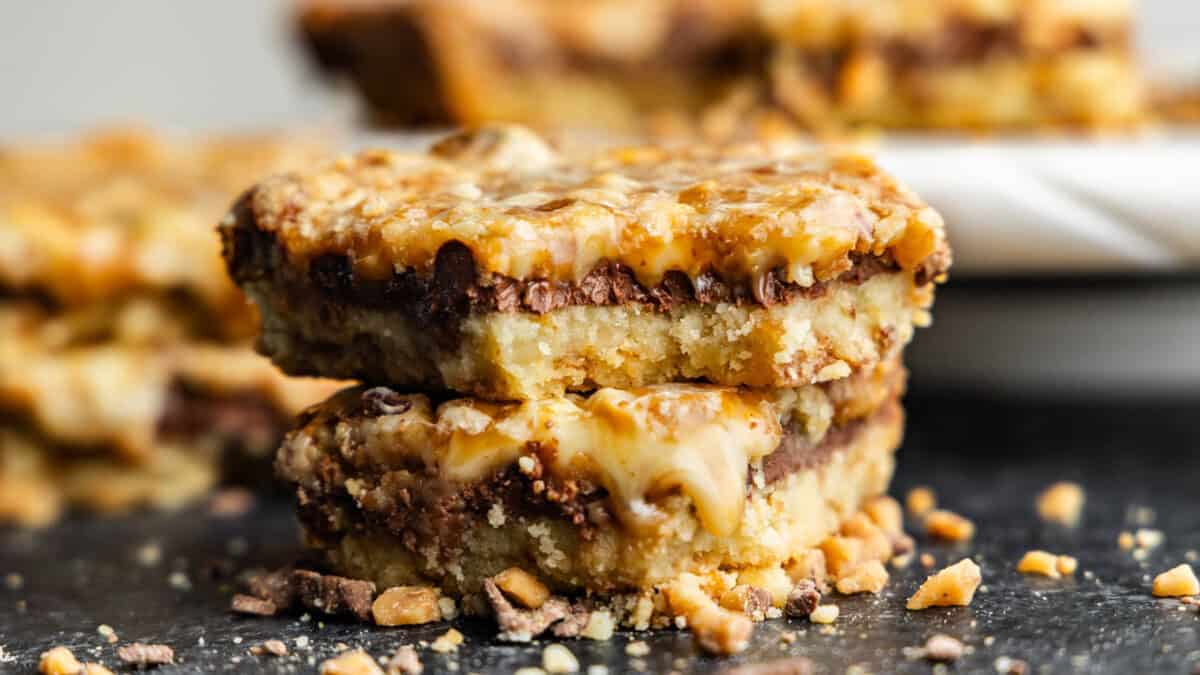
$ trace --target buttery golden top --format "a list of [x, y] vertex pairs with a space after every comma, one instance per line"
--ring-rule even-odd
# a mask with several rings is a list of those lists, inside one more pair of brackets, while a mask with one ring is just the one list
[[312, 170], [276, 176], [259, 184], [240, 211], [222, 221], [229, 237], [237, 227], [254, 227], [273, 235], [291, 264], [303, 265], [325, 253], [347, 256], [356, 275], [379, 280], [406, 270], [429, 272], [440, 247], [455, 240], [470, 249], [480, 270], [513, 278], [579, 281], [604, 260], [624, 264], [647, 286], [656, 285], [668, 271], [681, 271], [693, 278], [711, 271], [727, 280], [751, 282], [780, 267], [788, 280], [804, 285], [834, 277], [852, 266], [851, 254], [892, 257], [903, 269], [913, 270], [935, 259], [943, 267], [947, 248], [941, 216], [864, 156], [815, 153], [779, 143], [720, 147], [626, 147], [560, 154], [540, 137], [521, 127], [497, 126], [446, 138], [423, 155], [371, 150]]
[[66, 305], [79, 305], [141, 289], [162, 292], [183, 289], [218, 311], [246, 314], [246, 303], [227, 278], [220, 259], [220, 243], [213, 228], [239, 192], [264, 175], [308, 162], [318, 154], [314, 144], [286, 144], [259, 137], [218, 138], [188, 142], [172, 141], [140, 131], [106, 131], [56, 145], [0, 146], [0, 289], [15, 293], [30, 292], [47, 295]]

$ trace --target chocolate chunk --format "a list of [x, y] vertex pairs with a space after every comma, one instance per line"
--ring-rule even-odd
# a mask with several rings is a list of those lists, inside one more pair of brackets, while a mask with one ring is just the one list
[[812, 580], [804, 579], [799, 581], [789, 593], [786, 600], [784, 610], [787, 616], [795, 618], [806, 617], [810, 615], [820, 603], [821, 593], [817, 590], [816, 583]]
[[571, 605], [566, 616], [552, 627], [552, 632], [555, 637], [564, 638], [571, 638], [578, 637], [586, 626], [590, 618], [591, 612], [587, 605], [578, 602]]
[[118, 656], [124, 663], [138, 667], [151, 667], [174, 663], [174, 650], [166, 645], [156, 644], [132, 643], [118, 648], [117, 652]]
[[375, 387], [364, 391], [361, 398], [364, 414], [368, 417], [374, 417], [388, 415], [402, 414], [411, 408], [411, 401], [394, 391], [386, 387]]
[[375, 586], [373, 582], [357, 580], [331, 575], [324, 575], [307, 570], [295, 570], [292, 574], [292, 581], [298, 600], [303, 606], [326, 614], [351, 616], [363, 621], [371, 621], [371, 608], [375, 595]]
[[295, 601], [295, 586], [292, 580], [292, 568], [284, 568], [278, 570], [257, 575], [250, 578], [245, 582], [245, 587], [249, 595], [272, 602], [277, 609], [289, 608]]
[[610, 303], [612, 286], [611, 275], [613, 271], [612, 266], [606, 264], [595, 268], [584, 277], [579, 284], [580, 298], [580, 304], [606, 305]]
[[441, 246], [435, 258], [432, 286], [436, 304], [442, 311], [456, 309], [458, 305], [469, 299], [469, 295], [477, 282], [477, 272], [473, 253], [466, 245], [458, 241], [451, 241]]
[[539, 609], [525, 610], [517, 609], [509, 602], [491, 579], [485, 579], [484, 590], [495, 614], [499, 629], [498, 640], [514, 642], [528, 642], [543, 633], [554, 624], [567, 618], [571, 611], [570, 605], [560, 597], [550, 597]]
[[493, 304], [496, 311], [503, 312], [512, 312], [518, 310], [521, 306], [522, 295], [519, 283], [511, 279], [504, 277], [500, 277], [492, 287]]
[[808, 657], [799, 656], [756, 664], [745, 665], [722, 671], [723, 675], [811, 675], [814, 671], [814, 664]]
[[542, 314], [557, 308], [555, 300], [555, 290], [552, 284], [547, 281], [537, 281], [527, 286], [524, 296], [524, 305], [531, 311], [535, 313]]
[[235, 594], [232, 599], [231, 604], [231, 611], [235, 613], [241, 614], [261, 616], [272, 616], [276, 613], [278, 608], [272, 601], [242, 594]]

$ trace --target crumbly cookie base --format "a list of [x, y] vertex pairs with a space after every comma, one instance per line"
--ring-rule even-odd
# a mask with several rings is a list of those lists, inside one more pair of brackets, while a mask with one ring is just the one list
[[545, 398], [598, 387], [630, 388], [671, 381], [702, 380], [719, 384], [761, 387], [794, 387], [846, 377], [850, 372], [870, 367], [910, 340], [914, 326], [927, 323], [933, 285], [916, 286], [908, 273], [879, 274], [860, 284], [833, 283], [822, 297], [768, 307], [687, 304], [662, 313], [636, 304], [566, 307], [540, 315], [520, 312], [471, 315], [459, 322], [451, 338], [400, 313], [338, 304], [314, 298], [309, 302], [290, 302], [265, 284], [249, 283], [246, 288], [262, 309], [264, 330], [259, 347], [287, 372], [387, 383], [402, 389], [448, 389], [499, 400]]
[[148, 462], [137, 464], [124, 462], [110, 455], [86, 456], [64, 454], [34, 438], [12, 429], [0, 429], [0, 523], [10, 523], [27, 527], [42, 527], [57, 521], [67, 509], [75, 507], [100, 514], [115, 515], [139, 508], [170, 510], [194, 501], [207, 493], [218, 480], [219, 458], [212, 452], [179, 444], [160, 447]]
[[709, 576], [754, 569], [767, 574], [784, 569], [802, 553], [821, 544], [869, 498], [884, 493], [894, 468], [893, 454], [902, 434], [903, 416], [898, 405], [893, 403], [869, 420], [847, 445], [815, 469], [800, 471], [769, 485], [751, 484], [740, 525], [731, 536], [717, 537], [703, 529], [688, 498], [674, 496], [658, 504], [667, 516], [653, 531], [635, 532], [615, 524], [595, 529], [591, 537], [583, 537], [581, 528], [560, 517], [511, 515], [500, 508], [479, 516], [456, 541], [430, 541], [427, 548], [414, 553], [390, 533], [375, 525], [362, 524], [337, 540], [323, 540], [310, 535], [310, 545], [322, 549], [334, 569], [345, 576], [371, 580], [381, 588], [402, 585], [435, 585], [452, 595], [467, 596], [479, 593], [484, 580], [511, 566], [524, 568], [558, 592], [602, 597], [652, 591], [687, 573]]

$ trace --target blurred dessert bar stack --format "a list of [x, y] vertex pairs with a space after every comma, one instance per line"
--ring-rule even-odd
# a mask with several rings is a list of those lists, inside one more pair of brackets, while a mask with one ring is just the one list
[[[896, 504], [884, 497], [903, 427], [901, 353], [917, 326], [927, 324], [935, 283], [943, 279], [951, 260], [940, 216], [865, 156], [819, 153], [786, 143], [672, 147], [643, 145], [563, 152], [524, 127], [500, 126], [459, 133], [418, 154], [370, 150], [314, 169], [271, 177], [250, 190], [221, 225], [230, 272], [264, 314], [261, 348], [287, 372], [364, 380], [305, 413], [276, 458], [280, 476], [294, 485], [308, 542], [341, 574], [389, 586], [432, 586], [477, 609], [490, 603], [504, 629], [514, 584], [573, 597], [584, 596], [627, 626], [689, 625], [700, 632], [751, 624], [720, 597], [754, 588], [759, 620], [770, 605], [781, 609], [795, 583], [853, 577], [877, 591], [887, 576], [880, 564], [905, 547]], [[748, 634], [731, 629], [707, 641], [714, 651], [738, 651]]]
[[268, 456], [299, 409], [330, 392], [330, 383], [288, 380], [249, 348], [257, 323], [255, 311], [224, 273], [214, 226], [242, 186], [269, 172], [308, 161], [319, 153], [316, 146], [289, 146], [263, 138], [233, 138], [191, 142], [162, 139], [140, 131], [105, 131], [59, 144], [9, 145], [0, 152], [0, 520], [36, 526], [52, 521], [69, 505], [111, 513], [138, 506], [175, 506], [203, 494], [219, 478], [223, 459], [233, 468]]
[[782, 113], [796, 125], [824, 132], [862, 126], [980, 130], [1122, 127], [1138, 122], [1142, 114], [1142, 86], [1132, 49], [1132, 2], [1128, 0], [596, 0], [592, 1], [520, 0], [515, 2], [414, 0], [390, 1], [303, 0], [299, 11], [300, 31], [316, 60], [325, 70], [350, 76], [379, 122], [402, 125], [513, 121], [545, 127], [600, 127], [641, 130], [662, 119], [703, 119], [706, 113], [731, 106]]

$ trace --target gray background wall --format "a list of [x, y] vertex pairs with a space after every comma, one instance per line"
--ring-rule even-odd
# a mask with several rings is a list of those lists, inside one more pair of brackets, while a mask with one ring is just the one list
[[[334, 97], [314, 79], [292, 41], [288, 22], [289, 0], [0, 0], [0, 135], [65, 132], [102, 121], [134, 120], [182, 129], [247, 128], [293, 123], [345, 121], [351, 113], [344, 98]], [[1153, 61], [1175, 70], [1200, 72], [1200, 0], [1142, 0], [1142, 40]]]

